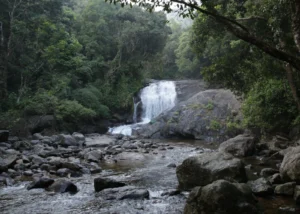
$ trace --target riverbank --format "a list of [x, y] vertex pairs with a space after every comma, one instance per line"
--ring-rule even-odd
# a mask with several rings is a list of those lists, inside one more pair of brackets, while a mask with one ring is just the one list
[[[208, 143], [201, 141], [175, 140], [152, 140], [118, 135], [114, 136], [94, 134], [84, 136], [74, 132], [73, 136], [69, 135], [53, 136], [49, 137], [36, 134], [31, 140], [17, 141], [11, 139], [6, 143], [0, 143], [1, 149], [1, 166], [2, 172], [0, 176], [1, 185], [0, 190], [0, 206], [3, 213], [93, 213], [97, 212], [104, 213], [182, 213], [189, 195], [189, 191], [183, 190], [178, 190], [178, 183], [176, 171], [185, 159], [195, 156], [218, 152], [219, 144]], [[247, 176], [247, 180], [252, 181], [264, 177], [262, 172], [267, 172], [268, 177], [278, 174], [282, 156], [273, 153], [260, 143], [255, 142], [253, 153], [244, 153], [246, 157], [241, 157]], [[271, 191], [267, 194], [257, 196], [259, 206], [267, 213], [288, 213], [281, 211], [286, 209], [290, 213], [297, 213], [299, 208], [292, 197], [277, 195]], [[122, 187], [95, 192], [93, 180], [100, 177], [123, 183], [126, 187]], [[53, 179], [54, 183], [58, 183], [65, 192], [57, 191], [53, 188], [44, 186], [27, 190], [28, 186], [38, 185], [32, 181], [39, 181], [43, 178]], [[64, 186], [74, 184], [77, 189], [76, 194]], [[3, 160], [7, 162], [13, 159], [4, 171]], [[228, 153], [228, 149], [223, 147], [223, 153]], [[62, 180], [67, 181], [64, 183], [58, 182]]]

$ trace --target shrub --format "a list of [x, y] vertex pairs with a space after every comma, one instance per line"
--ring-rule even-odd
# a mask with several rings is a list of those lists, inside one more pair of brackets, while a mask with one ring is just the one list
[[56, 109], [56, 117], [57, 119], [62, 121], [78, 123], [82, 120], [87, 120], [91, 119], [96, 116], [96, 112], [90, 109], [83, 106], [79, 103], [77, 101], [63, 100], [62, 99]]
[[244, 103], [243, 104], [242, 109], [244, 116], [244, 121], [246, 126], [251, 127], [258, 127], [263, 129], [266, 131], [271, 131], [280, 130], [286, 128], [290, 126], [297, 115], [297, 109], [293, 99], [291, 95], [290, 89], [286, 81], [280, 80], [268, 79], [270, 80], [259, 82], [257, 83], [252, 90], [248, 93]]

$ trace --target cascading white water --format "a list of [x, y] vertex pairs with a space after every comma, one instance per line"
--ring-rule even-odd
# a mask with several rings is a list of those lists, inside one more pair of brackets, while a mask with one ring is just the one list
[[149, 86], [144, 88], [141, 93], [141, 101], [143, 106], [142, 121], [146, 123], [146, 122], [150, 122], [150, 121], [164, 111], [168, 110], [175, 106], [176, 96], [176, 90], [174, 82], [170, 81], [161, 81], [159, 82], [150, 84]]
[[148, 86], [142, 89], [140, 96], [141, 100], [141, 103], [136, 103], [134, 106], [134, 114], [133, 119], [135, 123], [137, 120], [137, 106], [142, 103], [142, 122], [130, 125], [126, 125], [115, 127], [109, 129], [109, 133], [114, 134], [132, 135], [132, 128], [136, 127], [138, 124], [142, 124], [149, 123], [152, 119], [156, 117], [163, 112], [168, 110], [175, 106], [177, 94], [176, 91], [175, 83], [171, 81], [157, 81], [159, 82], [152, 83]]

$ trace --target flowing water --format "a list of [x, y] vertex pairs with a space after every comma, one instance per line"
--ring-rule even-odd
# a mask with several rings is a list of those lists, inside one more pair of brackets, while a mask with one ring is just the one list
[[[178, 214], [183, 213], [184, 206], [188, 193], [183, 193], [173, 196], [162, 196], [161, 193], [176, 189], [177, 186], [176, 169], [166, 166], [171, 163], [179, 164], [186, 158], [193, 155], [214, 149], [215, 145], [211, 145], [198, 141], [191, 141], [187, 142], [158, 142], [164, 145], [168, 144], [171, 149], [163, 150], [157, 149], [155, 153], [143, 154], [131, 152], [125, 155], [125, 158], [117, 162], [104, 162], [99, 165], [104, 169], [101, 173], [94, 175], [86, 175], [82, 177], [69, 179], [77, 185], [80, 190], [77, 194], [73, 195], [67, 193], [63, 194], [52, 194], [42, 189], [26, 190], [27, 181], [12, 187], [7, 187], [0, 189], [0, 213], [26, 214], [37, 213], [57, 213], [61, 214], [70, 213], [84, 213], [135, 214], [139, 213], [160, 214]], [[105, 200], [102, 195], [94, 192], [93, 179], [98, 176], [111, 178], [124, 182], [128, 185], [147, 189], [150, 193], [150, 198], [147, 200]]]
[[[172, 81], [157, 81], [159, 82], [152, 83], [146, 87], [141, 90], [140, 97], [141, 101], [134, 103], [134, 109], [133, 120], [136, 124], [129, 125], [125, 125], [114, 127], [109, 129], [109, 133], [114, 134], [132, 135], [132, 129], [138, 128], [138, 126], [144, 124], [149, 123], [152, 119], [156, 117], [163, 112], [168, 110], [174, 107], [176, 103], [176, 98], [177, 96], [175, 83]], [[140, 122], [138, 124], [137, 111], [139, 105], [142, 105], [142, 117]]]

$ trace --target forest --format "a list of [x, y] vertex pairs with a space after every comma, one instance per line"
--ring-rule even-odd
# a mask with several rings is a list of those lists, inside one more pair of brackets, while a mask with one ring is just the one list
[[[176, 0], [167, 2], [156, 0], [151, 4], [145, 0], [132, 1], [76, 0], [9, 0], [0, 2], [0, 128], [11, 128], [21, 121], [36, 115], [53, 115], [58, 124], [56, 129], [66, 131], [76, 131], [82, 124], [95, 123], [104, 120], [116, 122], [126, 122], [124, 115], [132, 114], [133, 105], [132, 96], [144, 86], [148, 79], [203, 79], [212, 84], [232, 90], [243, 99], [243, 126], [259, 128], [265, 131], [285, 131], [300, 123], [300, 101], [299, 97], [300, 79], [300, 28], [300, 3], [296, 0], [250, 0], [202, 1], [201, 6], [195, 1], [186, 1]], [[183, 25], [180, 21], [166, 17], [169, 12], [177, 13], [176, 17], [193, 19], [193, 25]], [[160, 6], [161, 10], [155, 10], [155, 6]]]

